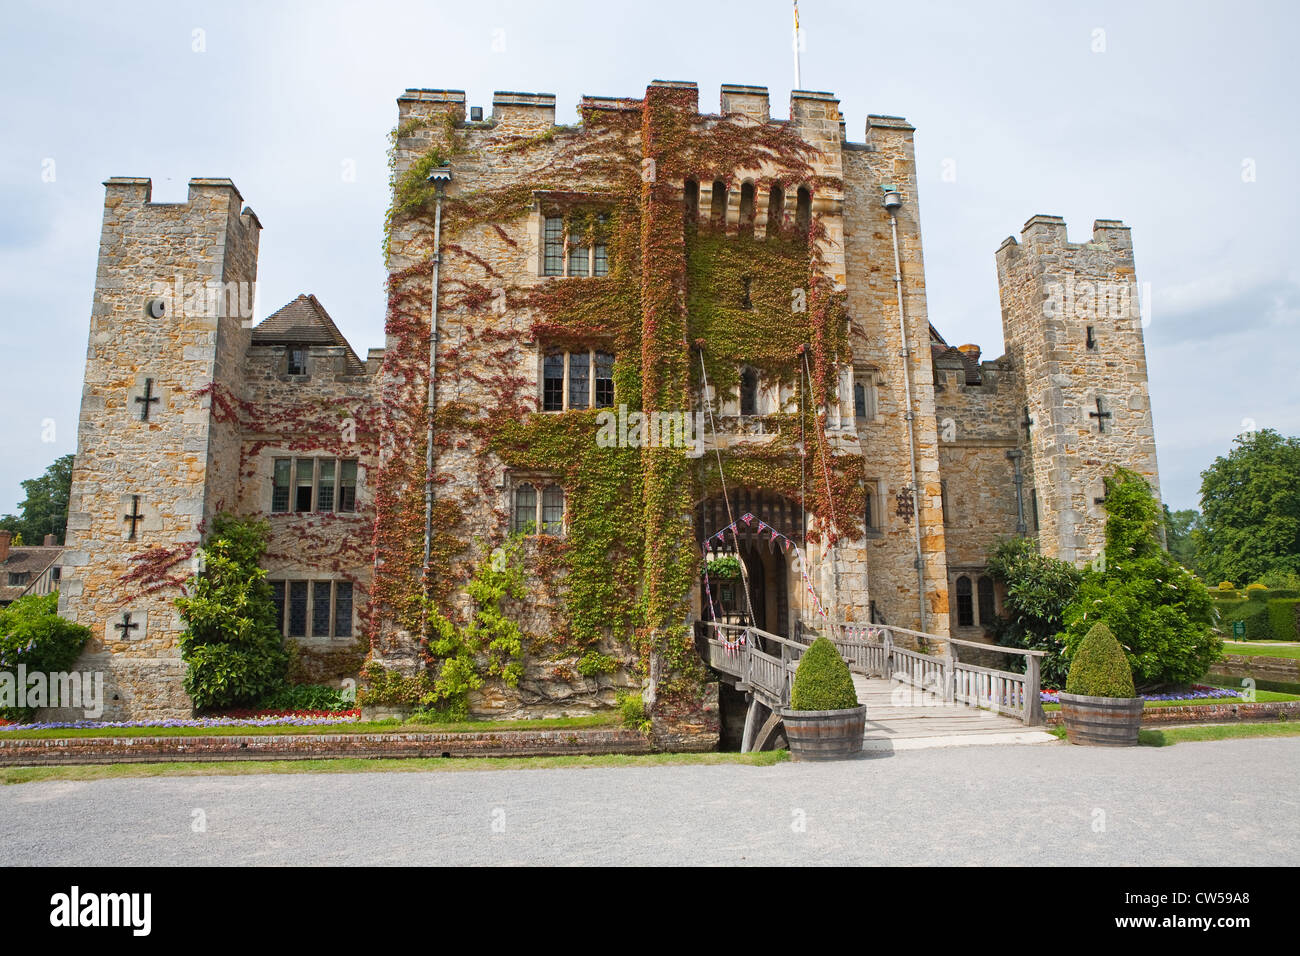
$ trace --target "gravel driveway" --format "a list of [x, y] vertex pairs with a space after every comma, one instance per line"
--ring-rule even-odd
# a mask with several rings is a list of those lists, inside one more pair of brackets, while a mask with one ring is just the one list
[[698, 864], [791, 863], [1185, 865], [1300, 865], [1300, 737], [1181, 744], [1173, 747], [1110, 750], [1063, 745], [997, 746], [903, 752], [831, 764], [786, 764], [765, 768], [729, 765], [577, 769], [133, 779], [20, 784], [0, 788], [0, 864], [130, 865], [241, 864]]

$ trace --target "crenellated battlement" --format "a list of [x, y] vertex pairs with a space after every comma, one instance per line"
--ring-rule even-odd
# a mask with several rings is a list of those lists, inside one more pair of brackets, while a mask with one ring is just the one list
[[[795, 90], [790, 93], [789, 119], [772, 118], [769, 91], [766, 86], [727, 83], [720, 86], [719, 113], [699, 113], [699, 87], [695, 82], [655, 79], [647, 86], [685, 91], [694, 99], [691, 105], [701, 119], [720, 116], [744, 116], [756, 123], [790, 124], [821, 148], [849, 145], [872, 149], [873, 136], [910, 135], [915, 129], [902, 117], [873, 114], [866, 119], [864, 142], [851, 144], [847, 137], [845, 121], [836, 95], [827, 91]], [[556, 94], [515, 91], [495, 91], [490, 114], [483, 118], [482, 108], [469, 105], [464, 90], [409, 88], [398, 98], [399, 124], [449, 113], [457, 124], [473, 123], [524, 131], [535, 134], [556, 127]], [[640, 98], [584, 94], [578, 104], [580, 112], [592, 109], [628, 109], [640, 102]]]
[[[1094, 220], [1092, 240], [1078, 243], [1070, 242], [1066, 222], [1061, 216], [1037, 214], [1026, 221], [1022, 229], [1020, 241], [1013, 236], [1007, 237], [999, 247], [996, 254], [999, 270], [1014, 263], [1023, 252], [1029, 250], [1035, 256], [1065, 255], [1068, 261], [1078, 253], [1085, 253], [1090, 258], [1095, 258], [1098, 253], [1117, 253], [1115, 264], [1132, 266], [1133, 250], [1130, 229], [1121, 220]], [[1046, 259], [1041, 261], [1045, 267], [1051, 265], [1052, 260]]]
[[152, 197], [152, 179], [147, 177], [129, 177], [115, 176], [105, 181], [105, 216], [111, 215], [118, 221], [128, 218], [141, 224], [172, 222], [179, 216], [187, 222], [213, 218], [214, 213], [238, 222], [244, 230], [261, 230], [262, 224], [251, 208], [243, 204], [243, 198], [231, 179], [219, 177], [193, 177], [188, 184], [188, 195], [185, 202], [153, 202]]

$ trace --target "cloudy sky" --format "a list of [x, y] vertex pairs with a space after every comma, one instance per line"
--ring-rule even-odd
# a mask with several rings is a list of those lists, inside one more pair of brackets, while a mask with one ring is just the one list
[[[395, 98], [407, 87], [460, 88], [489, 111], [494, 89], [556, 93], [560, 122], [574, 122], [582, 94], [639, 96], [651, 78], [697, 81], [702, 108], [715, 111], [722, 82], [767, 85], [776, 117], [786, 115], [793, 74], [788, 0], [616, 2], [288, 2], [28, 3], [5, 0], [0, 51], [0, 512], [12, 511], [22, 496], [19, 484], [74, 447], [105, 180], [112, 175], [149, 176], [158, 201], [182, 201], [191, 176], [230, 176], [263, 223], [257, 310], [262, 317], [303, 291], [317, 294], [359, 353], [382, 344], [384, 274], [379, 250], [387, 187], [386, 134], [396, 120]], [[1133, 229], [1144, 310], [1161, 477], [1167, 501], [1176, 509], [1196, 505], [1200, 471], [1246, 427], [1300, 433], [1300, 390], [1294, 385], [1300, 294], [1299, 66], [1294, 48], [1300, 7], [1288, 2], [842, 2], [803, 0], [803, 87], [836, 92], [853, 140], [861, 140], [867, 113], [904, 115], [918, 128], [916, 139], [930, 317], [950, 342], [978, 342], [988, 358], [1003, 351], [993, 252], [1035, 212], [1064, 215], [1074, 242], [1088, 238], [1094, 218], [1120, 218]]]

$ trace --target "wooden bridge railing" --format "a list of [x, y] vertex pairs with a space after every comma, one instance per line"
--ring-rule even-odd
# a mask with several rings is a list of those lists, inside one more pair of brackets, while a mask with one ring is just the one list
[[[1024, 650], [928, 634], [888, 625], [836, 624], [823, 629], [852, 671], [868, 676], [889, 678], [934, 694], [941, 699], [1017, 716], [1027, 725], [1036, 726], [1045, 723], [1040, 696], [1042, 651]], [[710, 666], [738, 678], [738, 688], [753, 693], [772, 709], [788, 706], [791, 685], [798, 661], [813, 639], [822, 634], [801, 627], [795, 640], [750, 627], [709, 622], [705, 624]], [[1025, 658], [1024, 673], [999, 670], [959, 661], [959, 647]], [[933, 654], [898, 646], [897, 637], [906, 636], [922, 647], [942, 644], [943, 654]]]

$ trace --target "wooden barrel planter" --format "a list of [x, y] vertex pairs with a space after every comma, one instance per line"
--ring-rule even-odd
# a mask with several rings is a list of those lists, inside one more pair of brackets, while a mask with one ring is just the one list
[[860, 705], [856, 708], [819, 711], [795, 711], [784, 708], [782, 716], [792, 759], [812, 761], [842, 759], [862, 752], [865, 729], [866, 705]]
[[1144, 703], [1143, 698], [1114, 698], [1074, 695], [1062, 692], [1059, 698], [1068, 740], [1073, 744], [1096, 746], [1137, 746]]

